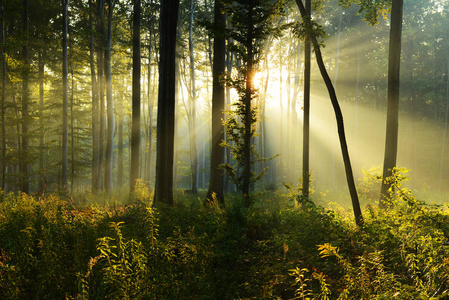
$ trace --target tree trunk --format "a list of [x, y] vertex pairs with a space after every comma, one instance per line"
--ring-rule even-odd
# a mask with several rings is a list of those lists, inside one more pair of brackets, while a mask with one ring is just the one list
[[190, 154], [191, 162], [192, 182], [191, 189], [192, 193], [197, 194], [198, 190], [198, 176], [199, 172], [198, 157], [197, 145], [196, 136], [196, 101], [197, 95], [196, 95], [195, 72], [193, 38], [193, 19], [195, 7], [194, 0], [191, 0], [190, 5], [190, 9], [189, 36], [189, 46], [190, 68], [191, 92], [190, 96], [189, 107], [189, 122]]
[[386, 182], [386, 178], [391, 177], [396, 166], [398, 137], [399, 117], [399, 96], [400, 74], [401, 37], [402, 27], [402, 16], [403, 0], [396, 0], [392, 2], [391, 23], [390, 33], [389, 52], [388, 79], [388, 93], [387, 114], [386, 137], [382, 184], [381, 189], [380, 201], [379, 205], [384, 208], [386, 208], [391, 205], [389, 189], [391, 188], [391, 183]]
[[110, 192], [113, 188], [112, 174], [113, 172], [113, 151], [114, 129], [115, 124], [113, 108], [112, 87], [111, 62], [112, 31], [112, 25], [113, 11], [115, 3], [115, 0], [108, 0], [108, 25], [106, 46], [104, 55], [105, 57], [105, 62], [104, 69], [105, 67], [106, 90], [107, 114], [107, 139], [105, 161], [105, 189]]
[[148, 50], [149, 54], [148, 55], [148, 113], [149, 115], [147, 132], [148, 130], [148, 146], [147, 153], [148, 161], [147, 168], [145, 171], [145, 175], [146, 181], [150, 182], [151, 180], [152, 161], [153, 139], [153, 115], [154, 97], [154, 93], [153, 86], [151, 83], [152, 78], [151, 74], [152, 70], [151, 64], [152, 58], [153, 31], [154, 29], [152, 21], [151, 22], [149, 47]]
[[28, 135], [28, 124], [30, 121], [28, 106], [29, 106], [29, 88], [28, 84], [29, 80], [28, 78], [29, 74], [29, 49], [28, 42], [29, 44], [28, 15], [28, 0], [23, 0], [23, 32], [25, 36], [25, 40], [22, 53], [23, 57], [24, 64], [23, 71], [22, 94], [22, 126], [21, 135], [22, 139], [20, 155], [21, 191], [25, 193], [30, 193], [29, 184], [29, 175], [28, 152], [29, 139]]
[[[309, 168], [310, 140], [310, 85], [311, 63], [311, 46], [310, 39], [306, 37], [304, 48], [305, 61], [304, 72], [304, 93], [303, 132], [303, 183], [302, 194], [304, 198], [309, 198], [310, 172]], [[310, 16], [311, 14], [311, 0], [306, 0], [305, 15]]]
[[[222, 121], [223, 117], [223, 111], [225, 107], [225, 100], [224, 87], [219, 78], [225, 71], [225, 59], [226, 49], [225, 38], [218, 33], [215, 33], [214, 41], [213, 70], [212, 110], [212, 140], [211, 149], [210, 172], [210, 178], [208, 191], [206, 201], [212, 201], [214, 193], [220, 205], [224, 205], [224, 170], [219, 167], [224, 163], [224, 149], [220, 144], [225, 139], [224, 128]], [[222, 12], [224, 6], [221, 0], [215, 0], [214, 17], [214, 21], [216, 28], [225, 28], [226, 24], [226, 16]]]
[[[321, 53], [320, 46], [314, 35], [309, 37], [315, 53], [316, 59], [319, 69], [327, 88], [335, 114], [342, 153], [348, 186], [352, 202], [355, 219], [356, 224], [359, 226], [363, 224], [363, 220], [353, 174], [347, 145], [342, 114], [335, 91], [333, 87], [332, 82], [327, 72]], [[312, 28], [309, 16], [301, 1], [302, 0], [296, 0], [296, 4], [297, 4], [304, 22], [308, 28]]]
[[44, 64], [42, 51], [39, 51], [38, 60], [38, 70], [39, 92], [39, 167], [40, 177], [38, 181], [38, 189], [39, 193], [44, 193], [45, 184], [44, 175], [44, 138], [45, 134], [44, 125]]
[[62, 0], [63, 16], [63, 33], [62, 40], [63, 64], [62, 69], [63, 91], [62, 108], [63, 112], [62, 129], [62, 159], [61, 182], [61, 186], [62, 190], [67, 192], [68, 184], [68, 127], [69, 129], [68, 120], [68, 57], [67, 53], [68, 49], [68, 44], [67, 40], [68, 32], [68, 21], [67, 17], [68, 11], [68, 0]]
[[91, 0], [89, 0], [88, 6], [89, 16], [89, 27], [90, 31], [89, 44], [89, 59], [91, 75], [91, 82], [92, 104], [92, 191], [96, 191], [100, 188], [99, 177], [100, 172], [99, 167], [99, 110], [98, 95], [96, 75], [94, 59], [94, 40], [93, 21], [91, 12], [93, 5]]
[[100, 46], [98, 50], [97, 57], [98, 78], [99, 84], [99, 101], [100, 105], [99, 110], [99, 145], [98, 149], [99, 153], [98, 158], [98, 188], [102, 189], [104, 185], [103, 181], [104, 161], [104, 144], [105, 122], [106, 117], [105, 114], [105, 97], [104, 90], [105, 92], [104, 61], [104, 55], [102, 50], [105, 42], [104, 14], [104, 0], [97, 1], [99, 17], [99, 30], [98, 30], [100, 42], [99, 44]]
[[176, 60], [176, 47], [177, 25], [179, 5], [179, 0], [162, 0], [161, 4], [160, 19], [160, 42], [159, 81], [158, 108], [157, 127], [157, 149], [155, 190], [154, 203], [165, 203], [169, 205], [173, 205], [173, 166], [174, 144], [175, 116], [175, 96], [176, 82], [175, 78]]
[[[296, 49], [296, 57], [294, 66], [295, 70], [295, 76], [293, 93], [293, 100], [291, 101], [292, 109], [291, 107], [292, 115], [292, 119], [291, 121], [292, 125], [291, 138], [290, 136], [291, 141], [297, 141], [296, 140], [296, 133], [298, 130], [297, 122], [298, 120], [296, 108], [297, 100], [297, 95], [299, 94], [300, 86], [300, 81], [301, 59], [301, 43], [299, 39]], [[291, 163], [294, 167], [293, 168], [293, 179], [296, 180], [297, 178], [297, 154], [296, 148], [297, 142], [291, 142], [291, 148], [292, 158]]]
[[122, 100], [120, 105], [120, 109], [118, 113], [118, 119], [119, 117], [118, 124], [118, 156], [117, 177], [117, 187], [120, 188], [123, 186], [123, 182], [124, 152], [123, 136], [124, 118], [124, 113], [123, 100]]
[[132, 89], [132, 125], [131, 148], [131, 159], [130, 182], [130, 189], [131, 193], [134, 192], [135, 186], [139, 176], [139, 172], [140, 144], [140, 106], [141, 102], [140, 95], [140, 81], [141, 77], [140, 72], [141, 68], [140, 37], [140, 24], [141, 4], [141, 0], [134, 0], [133, 25], [133, 66]]
[[[225, 50], [225, 66], [228, 77], [232, 72], [233, 65], [234, 59], [234, 53], [229, 50]], [[231, 103], [231, 87], [227, 85], [224, 89], [225, 93], [225, 98], [224, 111], [230, 109]], [[225, 163], [232, 166], [232, 156], [230, 148], [226, 147], [224, 150], [225, 154]], [[234, 187], [232, 182], [226, 175], [224, 178], [224, 190], [230, 192]], [[234, 42], [232, 38], [228, 38], [228, 45], [231, 46]], [[224, 134], [226, 142], [229, 142], [226, 133], [223, 126]], [[225, 113], [223, 117], [225, 121], [229, 116]]]
[[247, 51], [246, 60], [246, 68], [245, 81], [246, 81], [244, 105], [245, 105], [244, 122], [244, 143], [243, 150], [244, 160], [242, 178], [243, 176], [242, 190], [245, 206], [248, 207], [253, 203], [250, 197], [251, 169], [251, 149], [252, 127], [252, 105], [253, 83], [253, 32], [253, 19], [254, 7], [253, 0], [249, 0], [248, 5], [248, 22], [246, 46]]
[[74, 64], [70, 63], [71, 83], [71, 87], [70, 108], [70, 122], [71, 152], [71, 179], [70, 190], [72, 195], [74, 190], [75, 176], [75, 163], [76, 165], [75, 157], [76, 153], [75, 136], [74, 129], [75, 131], [75, 120], [73, 111], [74, 109], [74, 97], [75, 85], [74, 76], [73, 65]]

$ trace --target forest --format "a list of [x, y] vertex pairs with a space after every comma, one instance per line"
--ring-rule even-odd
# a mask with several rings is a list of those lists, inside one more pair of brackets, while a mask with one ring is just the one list
[[447, 299], [449, 295], [449, 151], [449, 1], [443, 0], [0, 0], [0, 125], [0, 299]]

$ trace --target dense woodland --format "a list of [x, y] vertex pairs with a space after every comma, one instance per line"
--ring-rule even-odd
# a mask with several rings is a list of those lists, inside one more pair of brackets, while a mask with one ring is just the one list
[[449, 121], [449, 2], [442, 0], [320, 0], [214, 0], [0, 0], [1, 93], [0, 196], [0, 299], [105, 299], [363, 299], [442, 299], [449, 295], [449, 218], [446, 198], [449, 193], [448, 125]]

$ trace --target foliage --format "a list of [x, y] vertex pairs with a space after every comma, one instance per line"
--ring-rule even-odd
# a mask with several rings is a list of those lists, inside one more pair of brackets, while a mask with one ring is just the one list
[[[222, 146], [229, 148], [236, 162], [236, 166], [229, 164], [222, 164], [226, 174], [239, 188], [244, 194], [248, 193], [250, 182], [261, 180], [268, 168], [265, 168], [257, 174], [252, 170], [252, 166], [258, 161], [267, 160], [260, 156], [256, 149], [253, 141], [260, 121], [260, 110], [254, 100], [259, 96], [253, 82], [254, 77], [257, 72], [264, 41], [271, 35], [279, 35], [282, 29], [273, 26], [273, 19], [283, 12], [284, 1], [274, 1], [258, 0], [253, 2], [243, 1], [228, 2], [225, 6], [225, 11], [229, 15], [230, 27], [227, 33], [228, 37], [233, 39], [235, 43], [229, 46], [229, 51], [233, 51], [244, 62], [238, 69], [238, 75], [233, 78], [230, 74], [226, 80], [228, 86], [234, 88], [238, 94], [238, 100], [232, 104], [233, 109], [227, 111], [228, 116], [224, 123], [228, 140], [222, 142]], [[245, 196], [249, 199], [249, 195]]]
[[357, 14], [364, 14], [363, 19], [371, 25], [377, 25], [379, 22], [378, 18], [382, 10], [387, 10], [387, 13], [391, 8], [391, 0], [375, 0], [371, 1], [357, 0], [339, 0], [338, 2], [341, 7], [348, 9], [353, 3], [359, 7]]
[[227, 199], [227, 208], [201, 206], [202, 202], [189, 199], [192, 195], [179, 195], [175, 207], [159, 206], [155, 208], [145, 198], [128, 205], [99, 206], [83, 200], [84, 206], [75, 199], [68, 201], [51, 195], [34, 197], [23, 194], [6, 194], [0, 205], [0, 299], [52, 298], [83, 299], [97, 298], [118, 299], [234, 299], [238, 298], [277, 299], [442, 299], [448, 296], [449, 282], [448, 207], [429, 205], [417, 200], [406, 188], [397, 184], [394, 207], [389, 212], [373, 206], [366, 207], [364, 227], [356, 227], [351, 219], [330, 209], [317, 206], [298, 207], [292, 204], [290, 196], [271, 193], [259, 195], [254, 206], [246, 208], [239, 197]]

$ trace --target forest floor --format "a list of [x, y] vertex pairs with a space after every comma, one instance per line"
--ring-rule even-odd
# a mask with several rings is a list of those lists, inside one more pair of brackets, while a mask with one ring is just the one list
[[250, 208], [243, 207], [239, 196], [227, 196], [225, 208], [201, 205], [203, 197], [177, 192], [175, 207], [152, 206], [147, 191], [141, 192], [135, 201], [125, 204], [116, 204], [112, 196], [85, 194], [67, 198], [49, 194], [35, 196], [12, 194], [4, 195], [0, 203], [0, 299], [268, 299], [441, 299], [449, 296], [449, 248], [448, 244], [449, 218], [447, 206], [428, 205], [417, 200], [408, 190], [399, 189], [393, 198], [394, 207], [388, 210], [378, 209], [376, 205], [368, 205], [363, 210], [364, 224], [360, 227], [355, 226], [351, 211], [334, 205], [332, 209], [310, 203], [304, 204], [298, 203], [298, 197], [277, 192], [263, 192], [255, 195], [255, 204]]

